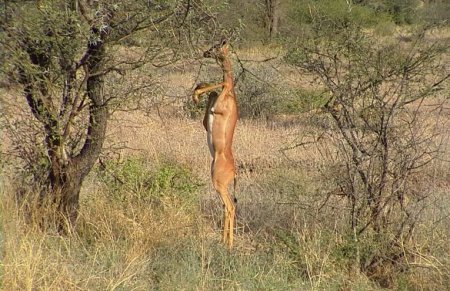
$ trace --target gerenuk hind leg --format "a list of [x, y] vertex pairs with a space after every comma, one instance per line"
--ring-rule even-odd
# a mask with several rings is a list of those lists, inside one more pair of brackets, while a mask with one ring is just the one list
[[233, 244], [234, 225], [235, 215], [235, 206], [232, 198], [228, 191], [228, 186], [234, 178], [234, 170], [232, 166], [230, 168], [222, 164], [227, 162], [219, 159], [215, 161], [215, 168], [213, 172], [213, 184], [215, 189], [219, 194], [221, 199], [224, 206], [223, 236], [223, 240], [226, 245], [231, 248]]
[[220, 186], [216, 189], [219, 194], [224, 205], [224, 210], [223, 233], [223, 242], [231, 249], [233, 245], [234, 227], [235, 210], [235, 206], [226, 188], [227, 187]]

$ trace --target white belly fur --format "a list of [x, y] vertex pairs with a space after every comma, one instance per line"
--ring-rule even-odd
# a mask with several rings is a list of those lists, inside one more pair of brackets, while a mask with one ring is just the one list
[[209, 115], [207, 127], [207, 140], [210, 152], [211, 155], [214, 160], [214, 151], [212, 137], [212, 130], [213, 126], [214, 116], [212, 113], [209, 113]]

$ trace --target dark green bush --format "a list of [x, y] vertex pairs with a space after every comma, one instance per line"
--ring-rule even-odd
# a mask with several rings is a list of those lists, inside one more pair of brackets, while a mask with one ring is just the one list
[[339, 0], [326, 0], [322, 1], [312, 0], [303, 0], [299, 1], [296, 1], [290, 14], [291, 20], [299, 24], [306, 24], [310, 25], [319, 23], [321, 29], [326, 31], [326, 27], [331, 27], [343, 25], [349, 22], [354, 22], [364, 27], [372, 27], [383, 22], [388, 22], [391, 20], [391, 16], [384, 11], [378, 11], [373, 9], [369, 6], [359, 5], [349, 5], [347, 1]]
[[97, 169], [100, 180], [110, 192], [113, 198], [123, 202], [125, 201], [158, 202], [161, 197], [166, 196], [178, 197], [190, 200], [195, 199], [195, 194], [201, 185], [188, 168], [184, 166], [171, 161], [165, 161], [155, 165], [141, 158], [135, 158], [131, 157], [122, 162], [112, 161], [107, 162]]

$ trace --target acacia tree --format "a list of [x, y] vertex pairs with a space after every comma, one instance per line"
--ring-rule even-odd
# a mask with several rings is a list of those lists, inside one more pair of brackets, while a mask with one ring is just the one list
[[[180, 48], [189, 44], [184, 39], [192, 40], [190, 33], [198, 27], [204, 27], [209, 18], [200, 1], [109, 1], [69, 0], [43, 1], [5, 1], [1, 29], [2, 39], [0, 48], [3, 52], [2, 69], [11, 76], [11, 81], [20, 85], [26, 102], [35, 120], [29, 120], [28, 123], [37, 122], [32, 135], [37, 137], [33, 155], [21, 155], [33, 177], [33, 185], [40, 196], [39, 203], [48, 202], [55, 207], [57, 215], [56, 226], [59, 230], [68, 230], [74, 226], [78, 214], [80, 189], [83, 181], [95, 163], [102, 149], [109, 117], [109, 107], [112, 102], [125, 103], [128, 96], [105, 95], [105, 83], [111, 76], [118, 75], [140, 68], [146, 63], [172, 60], [180, 55]], [[13, 145], [22, 153], [26, 152], [25, 142]], [[130, 44], [135, 44], [133, 54], [125, 53]], [[202, 30], [198, 30], [196, 38], [201, 39]], [[131, 93], [140, 88], [132, 88]]]
[[323, 204], [345, 202], [341, 210], [348, 219], [347, 230], [352, 239], [352, 255], [360, 270], [381, 280], [386, 280], [379, 273], [395, 270], [405, 270], [409, 248], [414, 240], [414, 230], [424, 211], [428, 197], [433, 194], [428, 187], [424, 173], [426, 166], [442, 154], [440, 145], [443, 140], [441, 105], [439, 95], [450, 76], [442, 57], [448, 49], [437, 42], [429, 42], [425, 30], [411, 37], [412, 42], [404, 42], [399, 38], [382, 42], [370, 35], [348, 19], [332, 20], [321, 14], [319, 22], [311, 22], [311, 39], [297, 44], [286, 57], [290, 63], [314, 76], [318, 86], [325, 90], [326, 101], [322, 110], [331, 122], [321, 136], [321, 141], [317, 144], [326, 160], [321, 170], [329, 184], [333, 185], [333, 191], [328, 191]]

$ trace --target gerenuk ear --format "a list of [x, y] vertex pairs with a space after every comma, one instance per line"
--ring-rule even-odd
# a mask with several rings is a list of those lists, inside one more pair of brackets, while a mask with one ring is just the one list
[[224, 36], [221, 41], [221, 46], [223, 46], [227, 44], [228, 42], [226, 38]]

